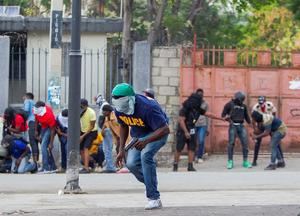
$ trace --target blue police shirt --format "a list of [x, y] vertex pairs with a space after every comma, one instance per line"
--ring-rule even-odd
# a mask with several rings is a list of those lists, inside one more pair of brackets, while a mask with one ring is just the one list
[[27, 143], [19, 139], [14, 139], [10, 146], [10, 151], [12, 156], [17, 159], [23, 154], [26, 149], [27, 145]]
[[168, 121], [166, 115], [161, 108], [157, 101], [144, 96], [136, 94], [135, 97], [135, 107], [133, 115], [128, 115], [119, 112], [115, 110], [116, 116], [120, 124], [130, 126], [131, 129], [130, 132], [131, 137], [141, 138], [168, 124]]

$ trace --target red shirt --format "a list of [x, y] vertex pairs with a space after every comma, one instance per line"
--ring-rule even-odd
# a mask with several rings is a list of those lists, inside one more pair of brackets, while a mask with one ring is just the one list
[[35, 120], [40, 124], [43, 129], [46, 128], [51, 128], [56, 126], [56, 122], [55, 117], [52, 110], [49, 106], [46, 106], [46, 113], [42, 116], [35, 115]]
[[14, 121], [12, 123], [12, 128], [19, 128], [20, 132], [24, 132], [27, 131], [28, 127], [27, 123], [24, 120], [22, 116], [23, 115], [17, 114], [16, 113]]

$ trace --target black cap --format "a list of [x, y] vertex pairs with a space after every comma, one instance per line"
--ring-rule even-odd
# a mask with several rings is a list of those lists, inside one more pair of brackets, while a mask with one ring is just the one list
[[82, 98], [80, 104], [84, 106], [88, 106], [88, 101], [86, 99]]

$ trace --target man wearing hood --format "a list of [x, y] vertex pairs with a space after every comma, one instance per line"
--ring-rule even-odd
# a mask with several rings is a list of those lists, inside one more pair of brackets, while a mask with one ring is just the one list
[[190, 171], [197, 171], [193, 166], [194, 157], [197, 144], [196, 135], [196, 126], [195, 124], [200, 115], [203, 115], [215, 119], [219, 120], [223, 120], [222, 118], [218, 117], [212, 113], [207, 112], [201, 105], [203, 101], [203, 94], [201, 94], [199, 90], [197, 93], [193, 93], [183, 104], [179, 112], [178, 126], [176, 134], [176, 151], [174, 159], [173, 170], [174, 172], [178, 171], [178, 164], [180, 159], [181, 153], [184, 148], [185, 144], [187, 144], [188, 150], [188, 166], [187, 170]]
[[149, 203], [145, 206], [146, 210], [161, 208], [162, 204], [160, 198], [160, 194], [157, 188], [156, 164], [154, 160], [155, 155], [166, 143], [170, 131], [169, 128], [167, 119], [165, 114], [156, 100], [151, 99], [142, 95], [136, 94], [132, 87], [126, 83], [122, 83], [115, 86], [112, 92], [112, 103], [115, 108], [115, 113], [119, 123], [120, 123], [120, 147], [116, 162], [119, 167], [122, 167], [122, 162], [125, 157], [125, 144], [129, 131], [130, 126], [130, 134], [133, 139], [137, 137], [137, 141], [133, 147], [128, 149], [126, 167], [134, 174], [138, 181], [142, 182], [146, 188], [146, 195]]
[[237, 135], [242, 145], [243, 159], [243, 167], [248, 168], [252, 167], [248, 160], [248, 138], [246, 129], [244, 126], [244, 121], [251, 125], [251, 121], [248, 113], [247, 106], [243, 103], [245, 99], [245, 94], [239, 91], [235, 93], [233, 99], [225, 105], [222, 113], [222, 117], [226, 120], [230, 122], [228, 134], [229, 134], [228, 153], [228, 157], [227, 168], [232, 169], [234, 165], [233, 163], [234, 145], [236, 137]]

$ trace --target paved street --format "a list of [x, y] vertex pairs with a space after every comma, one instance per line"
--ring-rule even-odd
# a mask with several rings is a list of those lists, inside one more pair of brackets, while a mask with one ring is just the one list
[[[225, 156], [213, 156], [203, 164], [196, 165], [198, 172], [192, 173], [186, 172], [183, 166], [178, 173], [170, 172], [170, 168], [159, 168], [159, 186], [164, 209], [155, 211], [155, 215], [244, 215], [297, 216], [300, 212], [300, 177], [299, 170], [300, 159], [294, 156], [287, 159], [288, 166], [284, 169], [269, 172], [262, 170], [268, 161], [268, 157], [263, 157], [259, 166], [248, 170], [241, 168], [239, 156], [236, 157], [236, 168], [230, 172], [224, 168]], [[1, 174], [0, 179], [0, 215], [129, 215], [153, 215], [153, 213], [144, 211], [142, 207], [146, 204], [143, 185], [137, 182], [131, 174], [96, 174], [80, 175], [80, 185], [87, 194], [77, 195], [58, 195], [58, 190], [63, 188], [65, 184], [65, 174], [31, 175], [15, 175]]]

